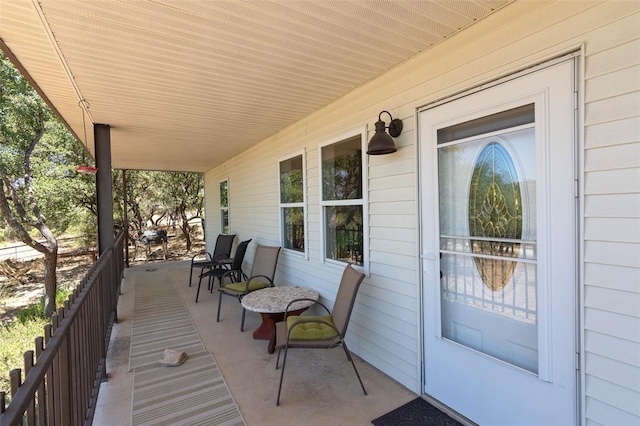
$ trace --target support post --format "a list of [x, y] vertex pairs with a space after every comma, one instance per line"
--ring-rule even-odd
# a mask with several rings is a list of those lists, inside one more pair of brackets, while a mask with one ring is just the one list
[[128, 216], [128, 191], [126, 173], [126, 169], [122, 169], [123, 200], [123, 216], [124, 228], [125, 236], [124, 234], [125, 256], [125, 264], [126, 268], [130, 268], [129, 253], [129, 238], [128, 231], [129, 227]]
[[98, 253], [101, 255], [114, 246], [114, 232], [112, 183], [111, 160], [110, 137], [110, 126], [105, 124], [94, 124], [94, 133], [96, 165], [98, 169], [96, 176], [96, 181], [98, 216]]

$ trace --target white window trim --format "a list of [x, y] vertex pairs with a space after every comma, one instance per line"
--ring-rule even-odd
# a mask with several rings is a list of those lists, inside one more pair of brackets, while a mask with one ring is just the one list
[[[308, 229], [307, 200], [307, 178], [306, 155], [306, 150], [303, 149], [292, 153], [286, 156], [279, 158], [276, 165], [277, 169], [278, 183], [278, 200], [279, 210], [278, 214], [279, 222], [279, 226], [280, 244], [284, 252], [291, 255], [301, 257], [307, 260], [309, 259], [309, 252]], [[280, 171], [280, 163], [287, 160], [297, 157], [302, 155], [303, 188], [303, 201], [298, 203], [282, 203], [281, 200]], [[284, 246], [283, 231], [284, 233], [283, 218], [283, 208], [287, 207], [303, 207], [304, 245], [304, 252], [286, 248]]]
[[[223, 212], [227, 211], [227, 218], [229, 218], [230, 193], [229, 179], [227, 176], [226, 178], [222, 179], [218, 182], [218, 193], [219, 215], [219, 229], [221, 234], [224, 234], [224, 227], [223, 216], [224, 218]], [[223, 207], [221, 204], [221, 200], [220, 185], [226, 181], [227, 183], [227, 207]], [[228, 233], [231, 234], [231, 228], [229, 222], [229, 228]]]
[[332, 259], [326, 258], [326, 247], [325, 220], [324, 209], [326, 206], [349, 205], [361, 205], [350, 200], [324, 201], [323, 198], [322, 169], [322, 148], [345, 140], [360, 135], [361, 143], [362, 193], [363, 235], [363, 265], [352, 265], [355, 269], [360, 270], [368, 275], [369, 271], [369, 240], [368, 187], [368, 160], [366, 152], [367, 148], [367, 126], [363, 125], [341, 134], [322, 142], [318, 146], [318, 180], [319, 192], [318, 197], [319, 205], [320, 227], [321, 259], [324, 264], [343, 267], [346, 263]]

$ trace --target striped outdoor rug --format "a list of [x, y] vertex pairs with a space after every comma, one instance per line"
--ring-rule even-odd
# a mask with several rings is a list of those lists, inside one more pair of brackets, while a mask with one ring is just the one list
[[[139, 272], [136, 277], [134, 317], [129, 368], [134, 371], [132, 425], [246, 425], [233, 399], [211, 353], [206, 351], [184, 304], [166, 269]], [[163, 367], [158, 362], [167, 348], [183, 351], [188, 355], [187, 361], [179, 367]]]

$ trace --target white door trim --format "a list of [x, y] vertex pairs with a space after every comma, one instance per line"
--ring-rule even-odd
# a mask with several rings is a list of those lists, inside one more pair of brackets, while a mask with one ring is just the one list
[[[437, 229], [437, 224], [427, 225], [420, 218], [419, 223], [420, 246], [419, 250], [420, 260], [419, 286], [421, 322], [420, 320], [421, 360], [422, 379], [421, 388], [424, 393], [426, 381], [425, 354], [424, 348], [425, 338], [425, 300], [424, 287], [425, 283], [424, 272], [426, 267], [438, 260], [438, 254], [425, 251], [423, 244], [424, 235], [428, 235]], [[451, 97], [417, 108], [416, 120], [417, 124], [416, 129], [419, 129], [420, 113], [428, 110], [479, 92], [485, 89], [510, 81], [555, 65], [573, 59], [576, 77], [579, 65], [580, 53], [574, 53], [553, 60], [469, 90]], [[576, 329], [574, 334], [576, 353], [580, 347], [581, 332], [580, 319], [581, 306], [579, 294], [580, 276], [578, 272], [580, 259], [580, 218], [578, 201], [574, 200], [574, 218], [575, 230], [574, 234], [575, 254], [575, 301], [574, 312]], [[437, 193], [437, 182], [425, 182], [432, 188], [424, 188], [422, 173], [424, 167], [437, 167], [437, 158], [429, 165], [421, 164], [423, 156], [424, 143], [421, 139], [421, 132], [417, 130], [417, 161], [418, 165], [417, 180], [417, 190], [420, 201], [418, 205], [419, 217], [423, 217], [423, 205], [438, 205], [438, 199], [424, 199]], [[580, 165], [579, 148], [580, 136], [576, 133], [580, 122], [576, 122], [574, 127], [573, 144], [575, 153], [573, 174], [577, 183]], [[575, 419], [580, 419], [579, 411], [581, 396], [580, 376], [576, 374], [576, 383], [574, 395], [576, 411]], [[547, 168], [548, 162], [549, 150], [546, 149], [537, 160]], [[545, 373], [547, 361], [541, 360], [541, 380], [553, 374], [550, 370]], [[550, 341], [541, 341], [541, 345], [547, 345], [551, 351], [552, 345]], [[575, 78], [573, 90], [577, 93], [578, 80]], [[536, 116], [536, 122], [544, 121], [545, 117]], [[549, 209], [545, 206], [540, 210], [549, 214]], [[540, 291], [545, 292], [545, 287], [541, 286]], [[491, 108], [482, 110], [491, 113]], [[548, 201], [539, 199], [540, 204]], [[501, 105], [498, 109], [502, 109], [505, 105]], [[550, 279], [543, 280], [548, 283]], [[577, 101], [575, 107], [577, 111]]]

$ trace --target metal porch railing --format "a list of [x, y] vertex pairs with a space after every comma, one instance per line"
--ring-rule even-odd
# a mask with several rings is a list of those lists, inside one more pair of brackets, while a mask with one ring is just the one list
[[29, 425], [71, 425], [90, 424], [93, 418], [100, 384], [106, 377], [106, 355], [112, 326], [117, 317], [117, 305], [124, 266], [124, 231], [115, 238], [114, 248], [101, 255], [64, 304], [51, 319], [51, 323], [44, 327], [44, 337], [38, 337], [35, 341], [35, 351], [27, 351], [24, 355], [24, 381], [21, 368], [10, 372], [11, 402], [5, 407], [6, 396], [4, 392], [0, 392], [0, 426]]

